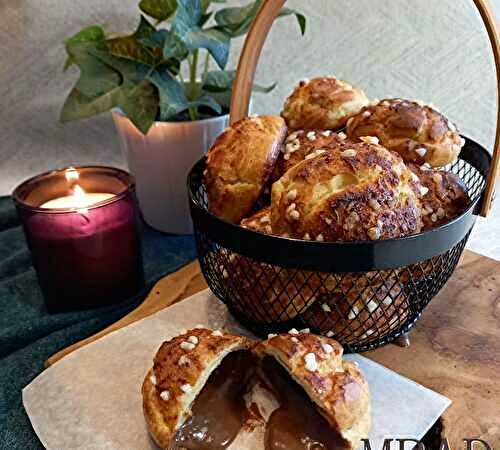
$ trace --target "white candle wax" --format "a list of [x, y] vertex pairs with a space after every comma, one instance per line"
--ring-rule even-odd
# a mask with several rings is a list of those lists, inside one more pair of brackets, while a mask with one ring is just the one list
[[67, 208], [85, 208], [95, 204], [102, 201], [107, 200], [115, 196], [114, 194], [110, 193], [85, 193], [87, 192], [77, 195], [73, 195], [65, 196], [53, 199], [44, 203], [39, 207], [46, 208], [54, 209]]

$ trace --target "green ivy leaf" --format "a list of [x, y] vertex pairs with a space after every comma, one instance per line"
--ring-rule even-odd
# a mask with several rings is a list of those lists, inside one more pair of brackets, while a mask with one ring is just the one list
[[302, 14], [298, 12], [295, 10], [288, 8], [283, 8], [278, 16], [278, 17], [282, 17], [290, 15], [295, 15], [297, 22], [298, 22], [301, 33], [301, 35], [304, 35], [306, 30], [306, 17]]
[[156, 32], [155, 28], [141, 15], [140, 25], [132, 35], [110, 39], [105, 42], [111, 55], [117, 57], [131, 60], [152, 66], [160, 63], [162, 51], [158, 48], [151, 48], [144, 45], [142, 42]]
[[149, 76], [148, 78], [157, 88], [159, 92], [160, 120], [168, 120], [182, 111], [186, 110], [188, 102], [184, 92], [183, 86], [168, 73], [165, 71], [154, 70]]
[[218, 115], [221, 111], [220, 105], [213, 99], [207, 96], [203, 96], [190, 102], [185, 95], [184, 86], [176, 80], [166, 71], [154, 70], [148, 78], [158, 89], [159, 93], [160, 119], [166, 121], [172, 119], [180, 113], [192, 107], [205, 106], [212, 108]]
[[107, 49], [97, 48], [92, 50], [91, 49], [91, 54], [97, 58], [103, 63], [120, 74], [121, 80], [121, 84], [129, 84], [136, 85], [143, 81], [151, 71], [152, 67], [149, 65], [137, 60], [127, 59], [115, 56], [109, 53]]
[[174, 58], [179, 61], [183, 61], [188, 56], [189, 50], [183, 40], [179, 35], [171, 31], [166, 34], [163, 50], [163, 56], [168, 59], [169, 58]]
[[[105, 34], [103, 28], [99, 26], [90, 26], [83, 29], [71, 37], [65, 40], [66, 49], [77, 44], [87, 42], [97, 42], [105, 40]], [[70, 54], [68, 55], [63, 70], [66, 71], [75, 61]]]
[[[202, 89], [207, 92], [220, 92], [231, 91], [234, 80], [236, 75], [236, 71], [233, 70], [229, 71], [208, 71], [203, 81]], [[276, 87], [277, 83], [274, 83], [268, 86], [264, 86], [256, 84], [253, 85], [252, 90], [255, 92], [266, 93], [270, 92]]]
[[202, 96], [189, 102], [188, 107], [189, 108], [194, 107], [205, 106], [210, 108], [218, 114], [222, 113], [222, 109], [221, 107], [218, 103], [212, 96], [208, 95], [202, 95]]
[[126, 89], [121, 89], [116, 96], [116, 104], [143, 134], [147, 134], [149, 129], [156, 119], [159, 105], [158, 91], [152, 83], [147, 80], [144, 80], [136, 86]]
[[141, 0], [139, 4], [141, 11], [160, 22], [166, 20], [172, 16], [175, 12], [177, 8], [177, 0]]
[[205, 30], [201, 29], [200, 24], [203, 19], [203, 14], [202, 5], [200, 0], [178, 0], [178, 7], [172, 25], [172, 31], [184, 44], [188, 50], [203, 48], [207, 49], [220, 68], [224, 68], [228, 61], [230, 40], [228, 35], [222, 31], [213, 28]]
[[[246, 34], [260, 7], [262, 0], [257, 0], [245, 6], [239, 7], [224, 8], [216, 13], [214, 18], [217, 25], [217, 28], [229, 35], [232, 38]], [[278, 17], [281, 17], [291, 15], [295, 15], [299, 25], [302, 34], [305, 34], [306, 24], [306, 19], [301, 13], [289, 8], [283, 8]]]
[[189, 49], [192, 50], [199, 48], [203, 48], [207, 50], [214, 59], [219, 67], [222, 69], [226, 66], [229, 58], [230, 40], [227, 34], [215, 29], [200, 30], [192, 30], [184, 36], [184, 41]]
[[118, 72], [94, 55], [93, 53], [99, 51], [98, 49], [103, 48], [103, 42], [87, 42], [83, 41], [79, 42], [68, 43], [66, 47], [69, 56], [75, 65], [76, 63], [80, 70], [80, 76], [75, 87], [83, 96], [91, 98], [99, 97], [118, 86], [121, 82], [121, 78]]
[[138, 39], [138, 40], [143, 39], [148, 37], [156, 32], [156, 28], [142, 15], [141, 14], [140, 21], [140, 22], [136, 30], [133, 34], [134, 37]]
[[75, 120], [91, 117], [104, 112], [108, 111], [117, 105], [118, 95], [123, 88], [119, 86], [98, 97], [88, 97], [76, 88], [73, 88], [66, 100], [63, 106], [60, 116], [60, 121], [64, 123]]
[[152, 49], [159, 48], [163, 49], [166, 39], [170, 32], [165, 29], [160, 29], [146, 37], [140, 39], [140, 42], [145, 46]]
[[232, 37], [241, 36], [247, 32], [261, 4], [261, 0], [257, 0], [243, 7], [233, 7], [221, 9], [215, 14], [214, 19], [218, 27]]
[[226, 3], [226, 0], [201, 0], [201, 3], [203, 12], [206, 12], [209, 7], [211, 3], [220, 3], [218, 4]]

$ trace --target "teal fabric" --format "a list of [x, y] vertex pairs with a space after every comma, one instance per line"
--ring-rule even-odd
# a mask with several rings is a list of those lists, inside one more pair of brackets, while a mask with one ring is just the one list
[[71, 344], [95, 333], [127, 314], [142, 301], [153, 284], [161, 277], [176, 270], [196, 257], [193, 236], [176, 236], [159, 233], [146, 226], [143, 227], [143, 256], [147, 288], [137, 296], [126, 300], [119, 305], [87, 311], [56, 314], [47, 314], [22, 231], [19, 225], [12, 200], [8, 197], [0, 197], [0, 449], [19, 449], [26, 450], [43, 448], [36, 436], [22, 405], [21, 390], [43, 370], [43, 363], [50, 355]]

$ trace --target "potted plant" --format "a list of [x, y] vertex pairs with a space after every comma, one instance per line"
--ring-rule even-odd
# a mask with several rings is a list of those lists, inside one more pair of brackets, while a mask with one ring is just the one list
[[[154, 25], [142, 14], [136, 31], [129, 35], [107, 35], [101, 26], [92, 26], [85, 28], [64, 42], [68, 56], [64, 69], [76, 64], [80, 70], [80, 77], [66, 99], [61, 114], [61, 121], [65, 122], [88, 117], [111, 110], [130, 169], [136, 179], [138, 199], [144, 219], [153, 227], [162, 231], [182, 234], [191, 232], [185, 181], [188, 170], [196, 160], [200, 158], [227, 125], [230, 96], [235, 72], [226, 69], [231, 39], [246, 34], [262, 0], [258, 0], [242, 7], [229, 7], [212, 11], [213, 3], [225, 3], [225, 0], [140, 0], [139, 7], [143, 13], [156, 21]], [[305, 16], [285, 7], [280, 15], [295, 15], [303, 34], [305, 29]], [[253, 86], [256, 91], [269, 92], [274, 86]], [[211, 61], [215, 62], [217, 70], [210, 70]]]

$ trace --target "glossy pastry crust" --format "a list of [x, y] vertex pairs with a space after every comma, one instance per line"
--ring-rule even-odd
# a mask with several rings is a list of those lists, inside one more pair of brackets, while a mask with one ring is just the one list
[[258, 345], [256, 349], [259, 353], [274, 357], [287, 371], [294, 380], [301, 386], [317, 406], [319, 411], [328, 421], [354, 449], [360, 445], [360, 439], [367, 438], [371, 425], [371, 398], [366, 379], [354, 363], [342, 360], [343, 349], [339, 343], [329, 338], [308, 333], [300, 332], [296, 334], [288, 333], [269, 338]]
[[348, 122], [346, 132], [349, 138], [355, 140], [365, 136], [375, 136], [379, 138], [381, 144], [390, 150], [398, 152], [406, 163], [412, 162], [419, 165], [427, 163], [434, 167], [441, 167], [456, 160], [465, 142], [460, 136], [455, 125], [440, 113], [431, 107], [417, 102], [397, 98], [383, 100], [375, 104], [365, 107]]
[[274, 183], [272, 191], [271, 216], [273, 232], [279, 235], [284, 235], [296, 238], [320, 241], [344, 241], [385, 239], [416, 233], [422, 229], [419, 196], [422, 189], [418, 179], [405, 165], [399, 156], [376, 144], [374, 138], [365, 138], [365, 142], [336, 144], [335, 148], [298, 164], [291, 168], [281, 179]]
[[343, 128], [350, 117], [359, 112], [361, 108], [370, 102], [361, 89], [355, 88], [348, 83], [333, 77], [319, 77], [309, 80], [304, 80], [299, 83], [285, 103], [281, 114], [285, 119], [288, 126], [291, 130], [308, 129], [315, 129], [326, 130]]
[[287, 172], [292, 167], [305, 159], [321, 153], [334, 144], [342, 142], [346, 139], [345, 133], [336, 133], [330, 130], [297, 130], [289, 133], [281, 149], [281, 153], [278, 158], [273, 175], [273, 180], [277, 180]]
[[283, 119], [277, 116], [256, 116], [242, 119], [234, 124], [219, 136], [209, 151], [205, 176], [205, 183], [207, 190], [209, 210], [220, 218], [230, 222], [239, 224], [242, 219], [248, 216], [261, 194], [272, 174], [281, 146], [286, 134], [286, 127]]
[[167, 449], [176, 431], [189, 415], [191, 405], [211, 374], [221, 363], [228, 354], [235, 351], [249, 349], [254, 344], [244, 337], [216, 332], [202, 328], [196, 328], [163, 343], [155, 355], [152, 369], [148, 371], [142, 386], [143, 410], [148, 430], [154, 440], [160, 448]]
[[415, 165], [408, 166], [419, 178], [424, 188], [425, 195], [422, 196], [421, 203], [422, 220], [424, 225], [423, 230], [428, 230], [439, 226], [450, 221], [464, 212], [470, 204], [470, 199], [467, 193], [467, 188], [458, 176], [450, 172], [424, 169]]

